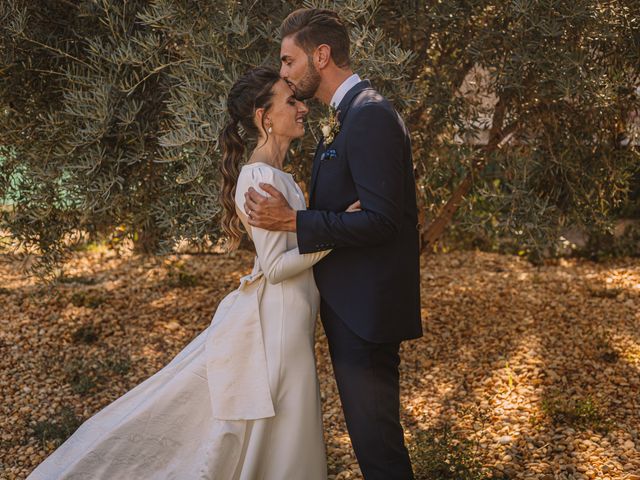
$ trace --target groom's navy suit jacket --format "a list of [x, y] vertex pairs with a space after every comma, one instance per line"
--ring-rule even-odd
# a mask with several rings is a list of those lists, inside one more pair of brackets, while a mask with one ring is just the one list
[[[402, 120], [388, 101], [372, 88], [368, 81], [362, 81], [349, 90], [337, 108], [340, 129], [330, 146], [321, 142], [315, 154], [310, 190], [310, 210], [297, 212], [297, 237], [300, 254], [330, 249], [334, 250], [314, 267], [314, 275], [321, 297], [352, 331], [365, 340], [378, 343], [395, 342], [421, 336], [419, 250], [419, 238], [415, 186], [410, 138]], [[361, 201], [362, 211], [354, 213], [345, 213], [346, 208], [357, 200]]]

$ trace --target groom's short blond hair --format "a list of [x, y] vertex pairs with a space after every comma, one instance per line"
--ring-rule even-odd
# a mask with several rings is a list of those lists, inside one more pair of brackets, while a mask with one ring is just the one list
[[307, 54], [311, 54], [316, 47], [323, 44], [329, 45], [331, 49], [331, 57], [337, 66], [343, 68], [350, 65], [350, 41], [347, 29], [337, 13], [331, 10], [314, 8], [303, 8], [290, 13], [283, 21], [281, 27], [281, 37], [284, 38], [293, 35], [294, 40]]

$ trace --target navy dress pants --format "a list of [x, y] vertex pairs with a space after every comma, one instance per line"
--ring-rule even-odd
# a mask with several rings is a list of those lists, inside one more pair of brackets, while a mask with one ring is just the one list
[[356, 456], [365, 480], [413, 480], [414, 478], [408, 453], [404, 443], [403, 431], [399, 418], [399, 343], [374, 343], [363, 339], [350, 330], [328, 305], [322, 300], [320, 314], [327, 338], [335, 376], [348, 430]]

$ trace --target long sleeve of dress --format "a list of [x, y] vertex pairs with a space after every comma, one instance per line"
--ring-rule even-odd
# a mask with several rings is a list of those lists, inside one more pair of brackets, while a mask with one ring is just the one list
[[[270, 231], [249, 226], [243, 217], [244, 223], [249, 232], [255, 246], [260, 266], [268, 282], [272, 284], [279, 283], [300, 273], [305, 270], [310, 268], [328, 254], [331, 250], [327, 250], [306, 254], [300, 254], [297, 246], [293, 248], [288, 248], [287, 241], [288, 232]], [[293, 180], [265, 165], [256, 165], [243, 169], [238, 180], [235, 199], [240, 215], [244, 217], [244, 194], [251, 186], [263, 195], [268, 195], [259, 188], [259, 183], [269, 183], [283, 193], [294, 209], [297, 200], [304, 204], [304, 200], [292, 198], [298, 193]]]

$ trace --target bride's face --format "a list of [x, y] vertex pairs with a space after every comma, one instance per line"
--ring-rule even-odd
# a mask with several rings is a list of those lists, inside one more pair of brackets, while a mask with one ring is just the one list
[[291, 138], [296, 138], [301, 137], [305, 134], [304, 122], [304, 118], [309, 111], [307, 106], [302, 102], [296, 99], [292, 90], [284, 80], [279, 80], [273, 87], [272, 107], [264, 114], [264, 124], [267, 130], [270, 125], [273, 131], [269, 135]]

